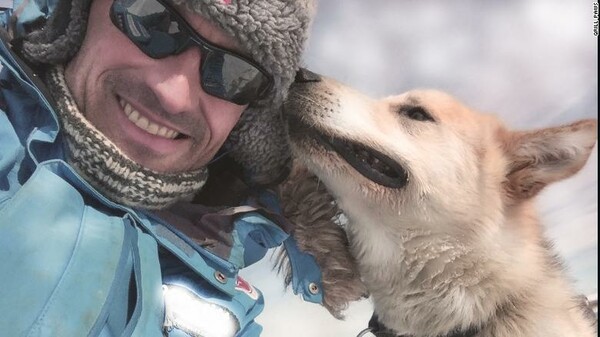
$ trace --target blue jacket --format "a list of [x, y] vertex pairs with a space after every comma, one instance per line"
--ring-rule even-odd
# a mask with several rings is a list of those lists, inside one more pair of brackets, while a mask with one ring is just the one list
[[[89, 185], [66, 163], [58, 118], [39, 78], [2, 42], [0, 46], [0, 59], [2, 66], [0, 74], [0, 334], [14, 336], [164, 336], [195, 336], [216, 329], [219, 336], [258, 336], [262, 328], [253, 320], [263, 310], [264, 302], [260, 292], [237, 276], [239, 270], [263, 257], [267, 249], [285, 243], [294, 273], [293, 290], [311, 302], [320, 302], [323, 296], [309, 292], [309, 283], [320, 284], [320, 273], [312, 258], [298, 251], [293, 240], [281, 227], [282, 220], [270, 211], [276, 211], [276, 200], [266, 193], [261, 197], [272, 209], [236, 208], [230, 212], [232, 226], [225, 236], [230, 243], [227, 250], [205, 248], [187, 236], [174, 225], [153, 214], [111, 202]], [[31, 18], [48, 12], [47, 1], [34, 1], [26, 8]]]

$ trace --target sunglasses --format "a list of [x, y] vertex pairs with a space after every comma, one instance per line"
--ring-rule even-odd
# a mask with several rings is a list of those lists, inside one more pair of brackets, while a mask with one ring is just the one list
[[264, 97], [272, 86], [273, 80], [271, 76], [257, 64], [251, 60], [234, 52], [215, 46], [196, 33], [177, 11], [163, 0], [115, 0], [110, 9], [110, 17], [114, 25], [130, 39], [143, 53], [152, 58], [159, 59], [181, 53], [189, 47], [195, 45], [199, 47], [202, 53], [200, 69], [200, 80], [203, 90], [211, 95], [239, 105], [245, 105]]

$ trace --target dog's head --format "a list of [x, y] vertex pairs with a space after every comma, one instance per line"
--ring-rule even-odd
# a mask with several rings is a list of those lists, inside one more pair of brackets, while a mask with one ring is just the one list
[[584, 165], [596, 141], [597, 124], [596, 120], [587, 120], [564, 126], [525, 132], [511, 132], [494, 116], [473, 111], [449, 95], [438, 91], [418, 90], [379, 100], [375, 100], [332, 80], [311, 73], [306, 80], [301, 80], [294, 84], [284, 109], [289, 128], [288, 132], [294, 154], [323, 180], [338, 201], [348, 217], [372, 217], [373, 212], [378, 212], [377, 219], [393, 219], [394, 226], [429, 227], [444, 231], [467, 230], [474, 224], [498, 223], [497, 219], [510, 207], [518, 205], [533, 197], [546, 185], [572, 175]]

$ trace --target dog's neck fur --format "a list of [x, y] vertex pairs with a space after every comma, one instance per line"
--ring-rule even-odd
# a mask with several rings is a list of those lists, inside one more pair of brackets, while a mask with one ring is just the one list
[[[423, 229], [418, 223], [393, 233], [384, 228], [399, 228], [395, 225], [375, 223], [383, 218], [370, 214], [366, 206], [353, 205], [346, 210], [349, 221], [348, 231], [354, 255], [357, 259], [363, 280], [371, 292], [377, 314], [383, 324], [402, 335], [419, 337], [445, 336], [454, 332], [477, 328], [480, 332], [479, 336], [509, 335], [516, 336], [527, 335], [528, 331], [517, 331], [518, 327], [536, 325], [541, 323], [517, 324], [522, 317], [511, 317], [515, 324], [508, 327], [495, 326], [494, 322], [500, 316], [511, 316], [511, 306], [535, 306], [537, 298], [557, 289], [563, 289], [560, 266], [552, 265], [552, 258], [542, 246], [544, 240], [531, 228], [538, 228], [537, 219], [529, 206], [516, 211], [529, 213], [526, 218], [530, 223], [515, 223], [516, 216], [507, 218], [495, 227], [501, 230], [487, 236], [467, 239]], [[540, 247], [534, 250], [522, 248], [525, 242], [516, 242], [524, 233], [517, 234], [513, 231], [530, 231], [524, 235], [535, 235]], [[541, 284], [536, 277], [549, 274], [551, 283]], [[570, 302], [569, 294], [559, 294], [557, 298]], [[506, 278], [510, 274], [513, 279]]]

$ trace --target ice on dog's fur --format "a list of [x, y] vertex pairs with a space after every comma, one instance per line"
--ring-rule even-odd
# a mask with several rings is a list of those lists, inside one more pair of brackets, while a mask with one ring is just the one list
[[[349, 252], [357, 262], [362, 280], [371, 294], [380, 322], [397, 333], [415, 337], [444, 335], [457, 330], [479, 329], [477, 336], [513, 337], [526, 336], [593, 336], [595, 329], [579, 308], [572, 287], [544, 235], [535, 211], [533, 198], [546, 185], [573, 175], [585, 164], [596, 141], [597, 120], [584, 120], [567, 125], [529, 131], [508, 130], [497, 117], [473, 111], [448, 94], [430, 90], [417, 90], [381, 100], [375, 100], [329, 79], [294, 84], [285, 107], [289, 136], [295, 157], [324, 183], [348, 219], [346, 231], [350, 243]], [[300, 243], [319, 240], [319, 233], [304, 231], [310, 237], [296, 237]], [[397, 186], [387, 184], [387, 178], [396, 179]]]

